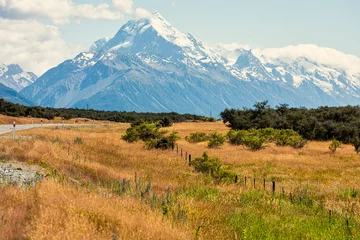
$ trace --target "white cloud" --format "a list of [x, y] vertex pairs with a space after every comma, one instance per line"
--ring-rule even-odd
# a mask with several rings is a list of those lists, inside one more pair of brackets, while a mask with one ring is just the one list
[[[89, 4], [76, 4], [71, 0], [22, 0], [0, 0], [0, 15], [2, 18], [17, 19], [30, 19], [40, 17], [50, 19], [56, 24], [61, 24], [68, 23], [73, 20], [78, 20], [83, 18], [90, 19], [96, 19], [115, 20], [123, 18], [123, 14], [118, 11], [112, 11], [107, 3], [103, 3], [96, 6]], [[130, 0], [123, 0], [126, 2]], [[118, 1], [120, 0], [113, 0]]]
[[253, 49], [253, 53], [258, 57], [262, 57], [266, 59], [274, 61], [278, 61], [278, 59], [292, 61], [300, 57], [304, 57], [312, 61], [335, 68], [347, 71], [352, 74], [360, 73], [360, 59], [355, 56], [348, 54], [343, 53], [334, 49], [329, 48], [321, 47], [311, 44], [302, 44], [295, 46], [290, 46], [282, 48]]
[[135, 11], [135, 19], [148, 18], [149, 18], [153, 15], [150, 12], [145, 9], [141, 8], [137, 8]]
[[249, 44], [244, 44], [234, 43], [226, 44], [220, 43], [216, 45], [220, 47], [221, 47], [229, 51], [234, 51], [238, 49], [244, 49], [249, 50], [251, 48]]
[[172, 2], [171, 5], [174, 7], [176, 7], [176, 2]]
[[28, 21], [0, 19], [0, 62], [7, 64], [18, 64], [26, 71], [32, 71], [38, 75], [42, 74], [49, 69], [56, 66], [66, 59], [74, 57], [81, 49], [77, 46], [72, 46], [66, 43], [61, 37], [59, 29], [53, 26], [45, 25], [33, 20]]
[[125, 13], [130, 14], [133, 12], [133, 0], [113, 0], [113, 2], [114, 8], [120, 11]]

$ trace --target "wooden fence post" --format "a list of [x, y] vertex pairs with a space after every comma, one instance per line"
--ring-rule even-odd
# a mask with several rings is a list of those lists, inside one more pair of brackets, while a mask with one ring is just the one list
[[192, 162], [191, 155], [191, 154], [189, 154], [189, 166], [191, 166], [191, 160]]
[[263, 182], [264, 192], [266, 189], [266, 179], [264, 177]]
[[272, 193], [275, 194], [276, 187], [275, 186], [275, 181], [273, 181], [272, 184]]

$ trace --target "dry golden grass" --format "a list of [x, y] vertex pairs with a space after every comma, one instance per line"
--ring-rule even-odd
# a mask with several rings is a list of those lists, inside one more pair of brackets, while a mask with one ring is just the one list
[[[41, 119], [44, 124], [57, 123], [62, 123], [62, 118], [60, 117], [56, 117], [52, 120], [49, 120], [44, 118], [40, 119], [41, 118], [21, 117], [13, 117], [0, 114], [0, 124], [11, 124], [15, 121], [18, 124], [32, 124], [32, 120], [36, 124], [40, 124]], [[83, 118], [75, 118], [68, 120], [64, 120], [64, 123], [69, 124], [74, 124], [75, 122], [79, 124], [87, 124], [92, 123], [92, 120]], [[99, 124], [104, 124], [109, 122], [107, 121], [94, 121], [94, 123]]]
[[147, 206], [134, 199], [115, 197], [107, 197], [81, 189], [77, 189], [71, 186], [64, 184], [62, 185], [53, 181], [46, 181], [38, 186], [37, 190], [39, 206], [39, 213], [28, 226], [28, 236], [32, 239], [109, 239], [116, 234], [119, 239], [185, 239], [188, 237], [186, 233], [172, 226], [170, 222], [162, 220], [161, 216], [158, 212], [154, 212]]
[[[35, 164], [46, 162], [48, 173], [55, 168], [66, 181], [61, 181], [57, 178], [49, 178], [32, 190], [25, 191], [10, 187], [3, 187], [0, 199], [5, 199], [5, 207], [0, 208], [0, 217], [5, 216], [12, 219], [6, 227], [6, 239], [26, 237], [33, 239], [111, 239], [111, 235], [118, 233], [118, 239], [175, 239], [182, 238], [225, 239], [234, 238], [234, 232], [224, 225], [229, 215], [236, 210], [234, 206], [241, 193], [253, 187], [236, 185], [215, 185], [189, 167], [187, 161], [173, 151], [145, 150], [143, 143], [130, 144], [122, 141], [121, 137], [129, 126], [128, 124], [114, 124], [109, 128], [105, 127], [60, 129], [50, 128], [25, 130], [20, 134], [37, 136], [41, 140], [29, 141], [0, 140], [0, 154], [6, 154], [8, 159]], [[227, 144], [217, 149], [209, 149], [206, 143], [190, 144], [183, 139], [192, 132], [199, 131], [208, 133], [217, 131], [224, 133], [229, 130], [223, 123], [183, 123], [172, 126], [167, 130], [178, 131], [182, 139], [178, 142], [179, 148], [191, 154], [193, 158], [201, 156], [204, 151], [221, 159], [223, 164], [232, 165], [240, 177], [249, 176], [267, 180], [276, 179], [278, 192], [283, 186], [286, 192], [294, 192], [297, 188], [306, 187], [316, 195], [324, 198], [324, 207], [339, 212], [350, 210], [356, 213], [360, 211], [359, 198], [349, 198], [340, 196], [342, 192], [356, 187], [360, 179], [360, 156], [355, 153], [352, 146], [345, 145], [334, 154], [330, 154], [328, 147], [331, 142], [311, 142], [304, 148], [299, 150], [287, 147], [278, 147], [270, 143], [262, 150], [254, 152], [242, 147], [238, 147]], [[104, 189], [89, 189], [87, 185], [101, 181], [113, 181], [125, 178], [133, 180], [135, 172], [145, 180], [151, 180], [154, 193], [163, 194], [169, 186], [174, 190], [188, 189], [178, 197], [189, 215], [186, 224], [179, 224], [162, 215], [160, 210], [152, 211], [148, 205], [131, 196], [124, 197], [103, 195]], [[201, 190], [204, 186], [215, 190], [214, 195], [208, 195], [204, 199], [196, 194], [189, 193], [189, 189]], [[74, 144], [75, 137], [83, 138], [83, 144]], [[70, 184], [69, 177], [82, 185]], [[262, 183], [258, 181], [257, 188], [262, 189]], [[26, 231], [16, 231], [25, 227]], [[267, 188], [270, 192], [269, 182]]]

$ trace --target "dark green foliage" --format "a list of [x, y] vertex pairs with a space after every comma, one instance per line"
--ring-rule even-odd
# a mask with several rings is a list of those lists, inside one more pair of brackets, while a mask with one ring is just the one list
[[175, 145], [176, 141], [180, 139], [177, 134], [177, 132], [172, 132], [166, 137], [167, 131], [160, 130], [160, 126], [156, 124], [144, 123], [139, 124], [135, 124], [131, 127], [127, 129], [125, 135], [122, 136], [122, 139], [130, 143], [132, 143], [140, 140], [144, 141], [147, 148], [150, 149], [161, 149], [163, 150], [173, 148]]
[[203, 142], [209, 140], [209, 138], [206, 133], [202, 132], [196, 132], [194, 133], [190, 133], [190, 135], [185, 137], [185, 141], [186, 140], [191, 143], [196, 143]]
[[209, 137], [208, 147], [211, 148], [215, 148], [219, 147], [225, 143], [226, 137], [226, 136], [220, 133], [215, 132], [215, 133], [210, 134]]
[[155, 124], [143, 123], [142, 124], [136, 125], [132, 127], [127, 129], [125, 135], [122, 136], [122, 139], [126, 141], [131, 143], [136, 141], [141, 140], [145, 142], [152, 139], [157, 139], [161, 137], [164, 133], [163, 131], [160, 131], [160, 127], [156, 126]]
[[204, 152], [202, 156], [202, 157], [195, 158], [191, 163], [191, 164], [195, 169], [198, 172], [200, 172], [210, 176], [219, 182], [221, 181], [224, 182], [233, 182], [236, 174], [230, 166], [222, 166], [221, 163], [220, 159], [216, 157], [212, 158], [205, 152]]
[[[274, 108], [270, 108], [266, 101], [256, 103], [253, 109], [249, 109], [245, 108], [241, 110], [231, 109], [226, 109], [220, 114], [224, 123], [228, 124], [233, 129], [242, 130], [270, 128], [279, 130], [286, 129], [291, 129], [300, 134], [304, 139], [311, 140], [327, 140], [336, 139], [346, 144], [352, 144], [358, 153], [360, 150], [360, 106], [328, 107], [320, 107], [315, 109], [297, 108], [289, 108], [287, 104], [282, 104]], [[306, 142], [297, 136], [288, 136], [285, 140], [278, 139], [277, 145], [291, 145], [294, 147], [302, 147]], [[286, 141], [286, 143], [281, 142]]]
[[162, 136], [159, 138], [150, 139], [147, 141], [145, 143], [148, 149], [160, 149], [164, 150], [173, 148], [176, 142], [176, 141], [180, 139], [181, 138], [177, 136], [177, 132], [173, 132], [168, 136]]
[[97, 120], [104, 120], [118, 122], [129, 122], [133, 123], [136, 122], [140, 123], [147, 122], [155, 122], [160, 120], [163, 124], [168, 126], [174, 122], [181, 122], [189, 120], [194, 120], [192, 121], [203, 119], [203, 117], [191, 114], [179, 114], [174, 112], [166, 113], [146, 113], [126, 112], [108, 111], [94, 110], [92, 109], [88, 110], [75, 108], [71, 109], [59, 108], [61, 109], [51, 108], [44, 108], [36, 106], [28, 107], [30, 106], [24, 106], [6, 101], [0, 98], [0, 113], [5, 115], [18, 117], [22, 116], [27, 117], [41, 118], [45, 118], [51, 120], [55, 117], [62, 117], [67, 120], [73, 118], [85, 118]]
[[166, 117], [160, 121], [161, 127], [169, 127], [173, 125], [173, 121], [170, 119]]

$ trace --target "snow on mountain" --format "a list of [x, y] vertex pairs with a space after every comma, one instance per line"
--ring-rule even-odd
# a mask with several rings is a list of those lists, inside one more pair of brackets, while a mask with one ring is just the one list
[[107, 37], [103, 38], [102, 38], [98, 40], [90, 46], [89, 51], [91, 53], [95, 53], [101, 50], [102, 50], [102, 49], [111, 38]]
[[225, 59], [229, 65], [231, 65], [235, 64], [238, 58], [244, 50], [250, 50], [250, 46], [248, 45], [244, 45], [236, 43], [226, 44], [219, 43], [221, 44], [217, 44], [213, 47], [214, 51]]
[[19, 92], [22, 89], [33, 83], [37, 78], [38, 77], [34, 74], [30, 72], [24, 72], [19, 65], [15, 64], [7, 65], [0, 63], [0, 83]]
[[[161, 112], [166, 111], [187, 112], [207, 115], [211, 109], [216, 115], [226, 107], [249, 107], [256, 101], [269, 100], [270, 104], [288, 103], [292, 106], [316, 107], [320, 105], [360, 104], [360, 83], [357, 58], [331, 49], [326, 49], [311, 45], [303, 45], [281, 49], [251, 49], [247, 46], [233, 44], [229, 45], [219, 44], [212, 48], [188, 33], [181, 33], [158, 13], [154, 13], [150, 18], [131, 21], [122, 26], [113, 38], [101, 39], [94, 43], [90, 49], [48, 71], [35, 82], [20, 92], [41, 106], [58, 107], [77, 107], [84, 108], [88, 105], [94, 109]], [[327, 59], [326, 56], [336, 59]]]

